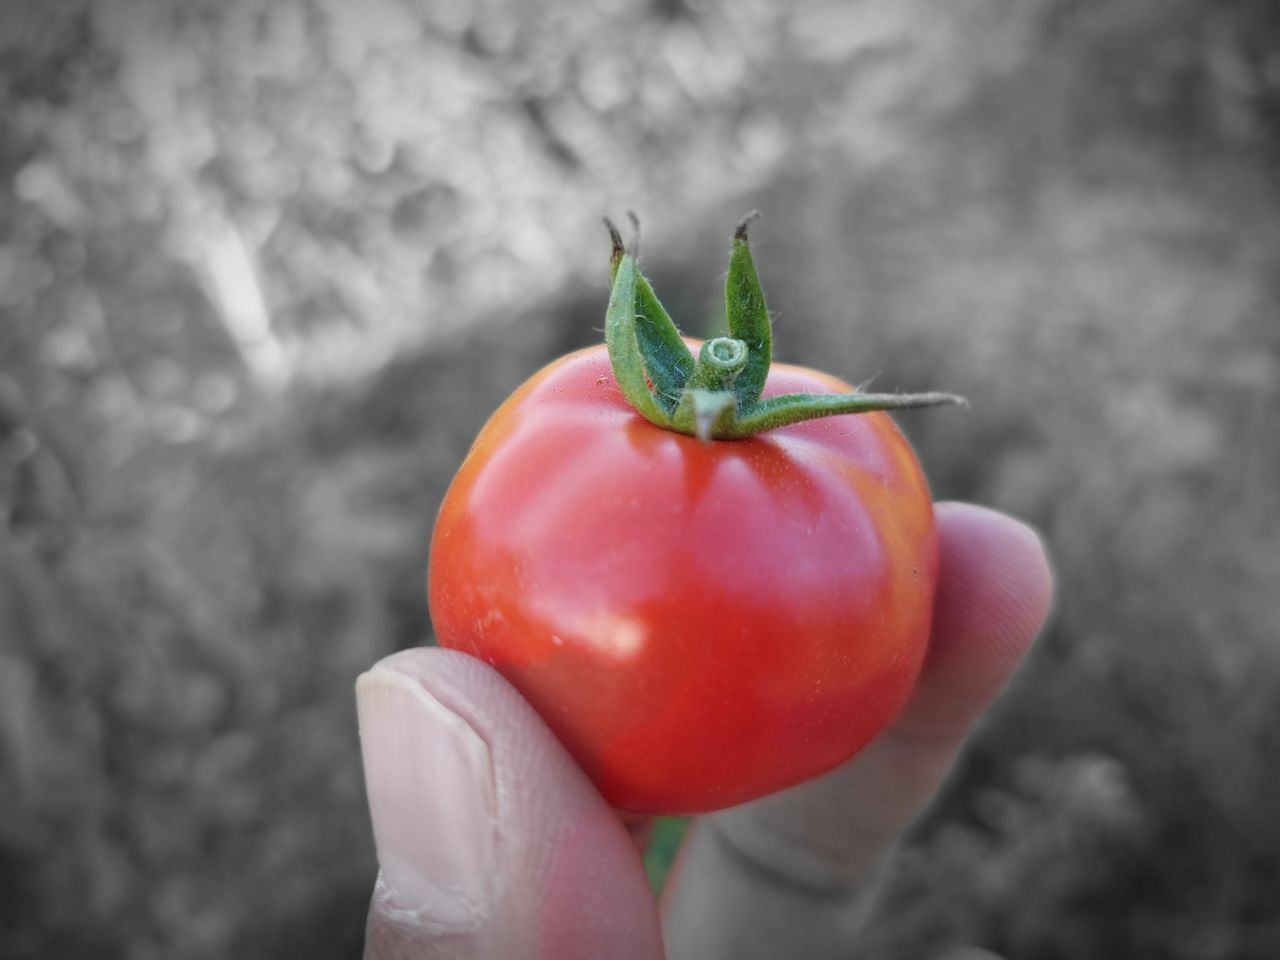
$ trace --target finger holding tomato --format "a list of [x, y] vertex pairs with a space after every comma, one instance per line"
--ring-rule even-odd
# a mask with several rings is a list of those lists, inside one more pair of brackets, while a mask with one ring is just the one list
[[938, 504], [939, 565], [933, 627], [926, 658], [907, 704], [890, 726], [855, 758], [802, 785], [693, 821], [657, 909], [632, 841], [616, 814], [529, 703], [498, 672], [471, 656], [443, 649], [406, 650], [376, 665], [358, 684], [362, 748], [381, 873], [371, 906], [365, 956], [371, 960], [475, 960], [479, 958], [581, 960], [706, 960], [790, 957], [841, 958], [856, 955], [856, 921], [881, 863], [899, 835], [930, 802], [968, 735], [1024, 655], [1046, 616], [1052, 588], [1044, 552], [1034, 531], [1009, 518], [975, 506]]

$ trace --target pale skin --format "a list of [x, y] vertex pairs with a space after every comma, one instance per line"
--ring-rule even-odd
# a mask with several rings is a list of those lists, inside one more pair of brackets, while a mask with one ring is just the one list
[[1029, 649], [1048, 615], [1053, 581], [1041, 541], [1032, 529], [993, 510], [947, 502], [937, 506], [941, 556], [933, 635], [917, 689], [901, 715], [867, 750], [827, 776], [743, 806], [697, 819], [687, 836], [661, 904], [654, 903], [634, 842], [637, 824], [624, 825], [516, 691], [484, 663], [454, 652], [435, 649], [408, 650], [378, 663], [358, 684], [362, 740], [373, 825], [382, 867], [370, 910], [365, 957], [371, 960], [589, 960], [702, 960], [770, 958], [845, 958], [855, 955], [858, 931], [898, 837], [928, 807], [978, 720], [987, 712]]

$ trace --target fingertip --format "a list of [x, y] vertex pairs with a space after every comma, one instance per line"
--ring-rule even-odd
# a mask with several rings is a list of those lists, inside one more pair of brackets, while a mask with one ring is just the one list
[[994, 558], [998, 557], [1023, 571], [1023, 586], [1042, 599], [1046, 609], [1053, 590], [1053, 577], [1046, 544], [1040, 531], [1025, 521], [991, 508], [971, 503], [949, 501], [936, 504], [935, 509], [940, 535], [944, 540], [944, 548], [969, 546]]
[[496, 797], [490, 748], [482, 734], [415, 679], [397, 670], [374, 669], [357, 681], [357, 700], [367, 797], [381, 872], [382, 903], [405, 920], [441, 930], [473, 929], [485, 919], [493, 901], [492, 879], [495, 854]]
[[390, 654], [377, 662], [358, 678], [357, 685], [380, 673], [391, 673], [405, 676], [438, 694], [445, 691], [466, 701], [478, 701], [482, 706], [499, 695], [494, 684], [503, 684], [502, 678], [480, 660], [458, 651], [437, 647], [424, 647], [406, 649]]
[[933, 635], [914, 695], [892, 727], [850, 762], [824, 776], [782, 792], [705, 818], [688, 836], [665, 900], [671, 956], [842, 955], [875, 895], [849, 899], [873, 889], [873, 873], [901, 832], [930, 802], [978, 718], [987, 709], [1042, 627], [1052, 596], [1052, 579], [1044, 547], [1036, 530], [1002, 514], [965, 504], [943, 503], [936, 508], [940, 552]]
[[958, 741], [989, 706], [1027, 654], [1048, 617], [1053, 595], [1053, 577], [1043, 540], [1034, 528], [1002, 513], [975, 504], [939, 503], [935, 509], [939, 538], [939, 566], [931, 641], [914, 696], [896, 725], [896, 732], [943, 742]]
[[621, 822], [533, 709], [494, 668], [466, 654], [435, 647], [399, 652], [377, 663], [355, 682], [367, 787], [381, 874], [371, 910], [366, 956], [387, 960], [427, 954], [449, 958], [558, 956], [569, 959], [599, 956], [656, 958], [661, 950], [656, 913], [641, 864]]
[[1053, 576], [1045, 544], [1036, 528], [996, 510], [964, 503], [944, 503], [937, 506], [940, 553], [939, 576], [935, 608], [934, 640], [939, 656], [975, 657], [1000, 664], [1018, 662], [1044, 625], [1053, 599]]

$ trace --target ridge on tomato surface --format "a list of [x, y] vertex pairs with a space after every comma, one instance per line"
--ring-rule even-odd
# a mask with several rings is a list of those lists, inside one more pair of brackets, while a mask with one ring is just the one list
[[853, 756], [890, 722], [910, 694], [927, 646], [937, 566], [937, 544], [929, 489], [915, 455], [885, 410], [962, 402], [951, 394], [867, 394], [818, 371], [772, 362], [770, 321], [748, 245], [748, 218], [735, 230], [726, 289], [728, 335], [699, 344], [681, 337], [612, 224], [612, 290], [606, 314], [606, 343], [555, 360], [515, 391], [482, 429], [443, 500], [430, 547], [429, 600], [437, 641], [490, 663], [526, 697], [611, 804], [641, 814], [694, 814], [740, 803], [819, 775]]

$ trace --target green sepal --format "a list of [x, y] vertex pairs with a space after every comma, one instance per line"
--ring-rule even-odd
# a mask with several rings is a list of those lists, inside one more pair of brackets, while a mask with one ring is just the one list
[[617, 229], [606, 219], [613, 244], [611, 260], [611, 277], [616, 287], [617, 274], [623, 260], [630, 259], [634, 275], [634, 326], [639, 355], [656, 403], [669, 414], [673, 413], [686, 385], [696, 366], [696, 362], [679, 331], [635, 261], [635, 256], [626, 253]]
[[934, 392], [915, 394], [866, 394], [853, 392], [842, 394], [786, 394], [765, 399], [726, 427], [725, 437], [739, 439], [775, 428], [828, 416], [911, 409], [944, 405], [968, 406], [964, 398], [948, 393]]
[[743, 341], [748, 347], [748, 360], [734, 382], [734, 389], [741, 409], [746, 409], [759, 402], [772, 360], [772, 337], [770, 316], [751, 253], [748, 237], [748, 226], [759, 215], [754, 212], [741, 221], [734, 234], [726, 284], [726, 312], [729, 337]]
[[749, 248], [748, 228], [754, 214], [743, 220], [735, 231], [726, 288], [726, 311], [730, 336], [706, 341], [696, 361], [637, 265], [635, 250], [626, 251], [616, 228], [606, 220], [613, 243], [611, 266], [613, 284], [606, 319], [606, 344], [617, 384], [633, 408], [652, 424], [707, 441], [747, 438], [763, 431], [828, 416], [968, 403], [954, 394], [935, 392], [916, 394], [865, 394], [856, 390], [843, 394], [790, 394], [761, 399], [772, 358], [770, 318]]
[[605, 337], [608, 352], [616, 380], [624, 396], [636, 411], [657, 426], [670, 427], [670, 413], [657, 399], [649, 385], [640, 345], [636, 317], [636, 292], [638, 271], [634, 259], [626, 254], [619, 257], [606, 316]]

